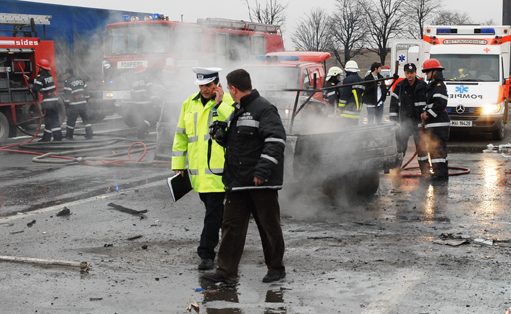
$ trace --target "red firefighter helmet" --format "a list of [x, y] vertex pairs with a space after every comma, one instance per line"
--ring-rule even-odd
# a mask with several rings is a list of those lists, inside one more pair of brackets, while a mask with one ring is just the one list
[[424, 73], [434, 70], [442, 70], [445, 68], [443, 67], [442, 67], [440, 63], [437, 59], [432, 58], [424, 61], [422, 71]]
[[141, 73], [145, 71], [146, 69], [142, 64], [138, 64], [135, 68], [135, 73]]
[[42, 68], [46, 70], [51, 70], [50, 66], [50, 62], [46, 59], [40, 59], [38, 64], [37, 65]]

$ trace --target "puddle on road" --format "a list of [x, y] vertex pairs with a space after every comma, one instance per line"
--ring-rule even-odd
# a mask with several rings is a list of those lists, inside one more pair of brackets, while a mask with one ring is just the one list
[[[199, 278], [200, 287], [205, 290], [202, 291], [203, 297], [202, 304], [208, 314], [242, 314], [246, 312], [236, 306], [236, 304], [240, 303], [239, 297], [241, 294], [238, 290], [239, 285], [228, 285], [218, 284]], [[264, 302], [275, 304], [275, 306], [270, 306], [266, 305], [263, 314], [286, 314], [287, 310], [284, 304], [284, 292], [282, 289], [276, 290], [273, 288], [266, 291]], [[247, 310], [248, 313], [253, 313], [249, 310]], [[213, 304], [209, 308], [208, 304]]]

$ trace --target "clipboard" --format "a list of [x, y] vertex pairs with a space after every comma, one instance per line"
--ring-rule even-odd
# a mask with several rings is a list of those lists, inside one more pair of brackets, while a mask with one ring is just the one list
[[181, 176], [181, 172], [167, 179], [167, 183], [169, 187], [172, 197], [175, 202], [181, 198], [193, 189], [190, 175], [188, 169], [184, 169], [184, 176]]

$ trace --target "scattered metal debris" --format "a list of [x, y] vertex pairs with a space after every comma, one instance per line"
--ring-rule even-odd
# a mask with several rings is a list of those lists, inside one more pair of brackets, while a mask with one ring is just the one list
[[102, 297], [92, 297], [91, 296], [90, 301], [99, 301], [103, 299]]
[[473, 239], [474, 243], [487, 245], [492, 246], [493, 246], [494, 243], [493, 240], [489, 240], [481, 239], [477, 238], [479, 239]]
[[186, 309], [186, 310], [191, 311], [192, 309], [192, 308], [198, 313], [200, 309], [199, 306], [195, 300], [191, 300], [193, 301], [189, 301], [187, 306]]
[[24, 257], [8, 256], [0, 256], [1, 261], [24, 262], [42, 264], [52, 265], [75, 266], [80, 267], [81, 271], [85, 271], [90, 267], [90, 263], [88, 263], [84, 261], [80, 262], [76, 261], [54, 260], [50, 259], [44, 259]]
[[142, 247], [143, 250], [144, 248], [144, 250], [148, 248], [148, 246], [144, 244]]
[[141, 235], [136, 235], [138, 236], [133, 236], [126, 239], [130, 241], [141, 238], [143, 236]]
[[66, 207], [63, 208], [63, 209], [56, 214], [56, 216], [67, 216], [71, 215], [70, 209], [69, 209]]
[[11, 233], [9, 234], [17, 234], [25, 232], [22, 230], [20, 231], [9, 232]]
[[433, 240], [433, 243], [437, 244], [453, 246], [454, 247], [459, 246], [465, 244], [469, 244], [470, 242], [468, 238], [465, 238], [461, 236], [455, 236], [449, 233], [443, 233], [438, 237], [442, 240]]
[[143, 214], [148, 212], [148, 210], [143, 210], [139, 211], [124, 207], [125, 206], [118, 205], [113, 203], [109, 203], [108, 206], [112, 207], [117, 210], [122, 212], [137, 216], [141, 217], [141, 219], [145, 218]]
[[27, 223], [27, 227], [32, 227], [36, 222], [36, 220], [32, 220], [31, 222]]
[[113, 244], [109, 243], [105, 244], [104, 243], [104, 247], [113, 247]]

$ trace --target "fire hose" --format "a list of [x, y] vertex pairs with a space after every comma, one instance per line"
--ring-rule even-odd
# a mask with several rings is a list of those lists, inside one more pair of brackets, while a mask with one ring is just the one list
[[[425, 122], [426, 121], [422, 120], [421, 127], [421, 134], [420, 138], [419, 143], [416, 150], [412, 156], [401, 168], [402, 171], [420, 169], [420, 167], [407, 167], [411, 162], [417, 155], [423, 143], [423, 138], [425, 133], [424, 130], [425, 126]], [[449, 166], [448, 169], [456, 170], [460, 170], [460, 172], [449, 173], [449, 176], [455, 176], [460, 175], [469, 174], [471, 170], [469, 168], [459, 167], [453, 167]], [[421, 175], [420, 173], [418, 173], [413, 174], [399, 174], [403, 177], [420, 177]]]
[[[26, 142], [8, 145], [0, 147], [0, 151], [39, 155], [33, 158], [33, 162], [59, 164], [82, 164], [92, 166], [101, 166], [106, 165], [123, 166], [136, 163], [142, 165], [164, 165], [170, 163], [165, 161], [156, 161], [150, 162], [142, 161], [146, 154], [148, 149], [152, 149], [156, 148], [156, 144], [147, 145], [142, 142], [135, 142], [129, 145], [128, 144], [111, 146], [117, 142], [127, 140], [123, 138], [118, 138], [96, 141], [92, 141], [82, 142], [78, 141], [72, 142], [59, 142], [31, 143], [39, 134], [41, 128], [43, 115], [40, 107], [35, 95], [32, 95], [37, 105], [39, 113], [39, 125], [37, 130], [31, 139]], [[97, 157], [71, 157], [66, 155], [81, 153], [89, 153], [95, 151], [105, 150], [106, 149], [113, 150], [124, 149], [128, 149], [125, 151]], [[58, 152], [43, 153], [30, 150], [13, 149], [18, 146], [21, 148], [42, 149], [48, 149], [59, 148]], [[21, 69], [25, 83], [30, 88], [29, 84], [25, 76], [24, 67], [24, 63], [20, 61], [16, 64]], [[142, 151], [142, 156], [137, 159], [132, 158], [131, 153], [138, 153]], [[135, 145], [141, 145], [142, 148], [132, 150]], [[128, 158], [116, 158], [123, 155], [128, 155]], [[64, 160], [49, 160], [46, 158], [55, 158]], [[78, 145], [81, 149], [76, 149]]]

